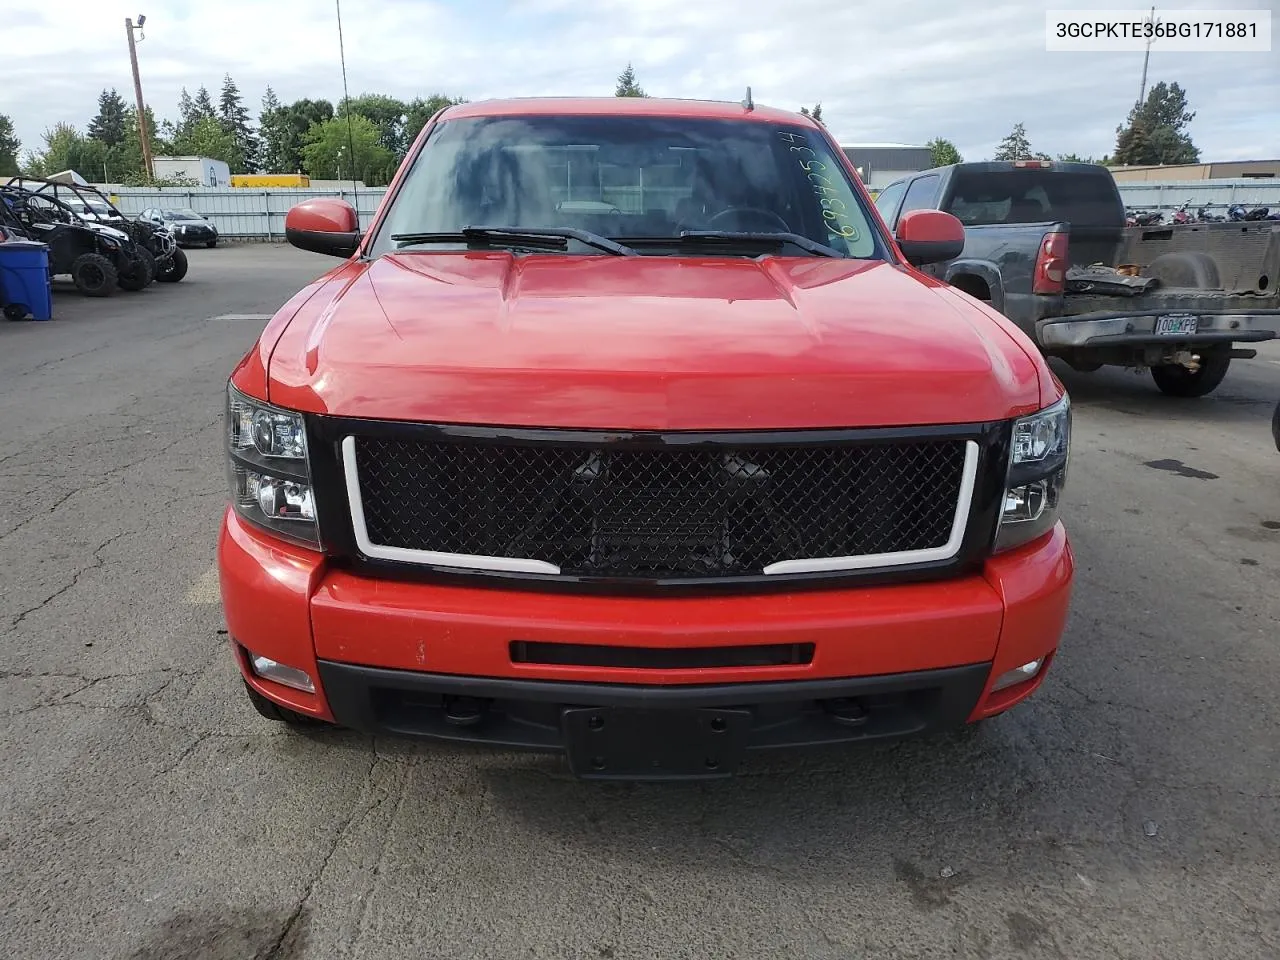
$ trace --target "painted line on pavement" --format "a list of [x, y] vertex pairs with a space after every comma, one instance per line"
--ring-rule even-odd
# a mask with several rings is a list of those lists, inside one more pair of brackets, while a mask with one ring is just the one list
[[208, 320], [215, 321], [242, 321], [265, 322], [270, 320], [273, 315], [261, 314], [238, 314], [232, 313], [212, 317]]
[[216, 561], [190, 588], [184, 598], [184, 603], [189, 605], [220, 604], [220, 596], [218, 572]]

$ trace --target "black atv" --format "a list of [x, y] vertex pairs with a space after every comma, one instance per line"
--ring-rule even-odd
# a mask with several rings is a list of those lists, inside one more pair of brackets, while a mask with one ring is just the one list
[[137, 246], [150, 255], [153, 279], [162, 282], [179, 282], [187, 273], [187, 259], [185, 253], [180, 250], [171, 231], [165, 226], [129, 218], [104, 194], [94, 186], [27, 176], [9, 178], [8, 183], [45, 196], [51, 195], [68, 206], [86, 222], [104, 224], [128, 234]]
[[124, 232], [106, 225], [84, 220], [70, 207], [50, 195], [41, 195], [21, 187], [5, 185], [0, 187], [0, 203], [6, 207], [5, 218], [30, 239], [45, 243], [49, 248], [50, 274], [69, 274], [77, 289], [86, 296], [103, 297], [111, 295], [118, 286], [127, 290], [141, 290], [154, 279], [151, 256]]

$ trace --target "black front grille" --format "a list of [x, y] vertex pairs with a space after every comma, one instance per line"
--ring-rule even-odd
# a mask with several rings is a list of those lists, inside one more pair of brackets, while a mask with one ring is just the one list
[[870, 555], [940, 548], [949, 541], [964, 472], [965, 440], [953, 438], [810, 445], [765, 444], [739, 447], [720, 443], [679, 446], [620, 447], [603, 444], [361, 437], [356, 442], [357, 469], [369, 541], [379, 546], [550, 562], [567, 575], [604, 578], [714, 578], [757, 575], [768, 565], [783, 560]]

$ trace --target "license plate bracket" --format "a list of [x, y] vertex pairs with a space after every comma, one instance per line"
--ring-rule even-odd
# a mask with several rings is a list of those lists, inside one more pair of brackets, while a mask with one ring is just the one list
[[1168, 314], [1157, 316], [1154, 331], [1157, 336], [1172, 336], [1195, 335], [1198, 331], [1198, 316], [1191, 314]]
[[562, 710], [562, 726], [571, 770], [584, 779], [666, 780], [711, 779], [731, 776], [737, 769], [745, 753], [752, 720], [750, 709], [641, 709], [572, 707]]

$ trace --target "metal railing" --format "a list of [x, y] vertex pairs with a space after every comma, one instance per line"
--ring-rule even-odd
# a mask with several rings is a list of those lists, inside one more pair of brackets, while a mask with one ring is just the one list
[[1280, 209], [1280, 180], [1266, 179], [1233, 179], [1175, 182], [1117, 183], [1125, 206], [1133, 209], [1170, 211], [1189, 200], [1188, 209], [1194, 211], [1201, 207], [1220, 215], [1233, 205], [1240, 204], [1247, 208], [1268, 207], [1274, 211]]

